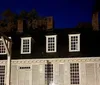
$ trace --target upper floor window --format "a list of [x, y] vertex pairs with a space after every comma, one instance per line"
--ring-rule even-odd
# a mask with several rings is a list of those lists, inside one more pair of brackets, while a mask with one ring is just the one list
[[[2, 39], [0, 39], [0, 55], [5, 54], [6, 54], [6, 50]], [[9, 43], [6, 39], [6, 43], [9, 49]], [[11, 37], [8, 38], [11, 39]]]
[[69, 52], [73, 52], [80, 51], [80, 34], [70, 34], [69, 37]]
[[26, 38], [21, 38], [21, 54], [30, 54], [31, 52], [31, 37], [24, 37]]
[[49, 52], [47, 53], [52, 52], [56, 52], [57, 46], [57, 42], [56, 44], [57, 38], [56, 40], [57, 35], [49, 35], [47, 36], [46, 37], [46, 52]]

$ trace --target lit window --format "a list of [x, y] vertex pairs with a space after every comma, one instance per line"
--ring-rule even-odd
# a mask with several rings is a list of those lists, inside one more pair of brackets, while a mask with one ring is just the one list
[[69, 37], [69, 51], [71, 52], [80, 51], [80, 34], [70, 34]]
[[4, 82], [5, 78], [5, 66], [0, 66], [0, 85], [4, 85], [5, 84], [5, 80]]
[[[4, 44], [1, 38], [0, 41], [0, 55], [5, 54], [6, 54], [6, 50], [4, 46]], [[6, 40], [6, 43], [9, 49], [9, 43], [10, 45], [9, 41]], [[8, 38], [11, 39], [11, 37]]]
[[70, 80], [71, 84], [79, 84], [79, 64], [77, 63], [71, 63], [70, 66]]
[[53, 64], [49, 63], [47, 64], [45, 64], [45, 83], [48, 85], [52, 83], [53, 81]]
[[30, 54], [31, 52], [31, 37], [26, 37], [28, 38], [24, 37], [26, 38], [21, 38], [21, 54]]
[[52, 35], [50, 36], [46, 36], [46, 52], [56, 52], [56, 47], [57, 49], [56, 44], [57, 46], [56, 39], [56, 35]]

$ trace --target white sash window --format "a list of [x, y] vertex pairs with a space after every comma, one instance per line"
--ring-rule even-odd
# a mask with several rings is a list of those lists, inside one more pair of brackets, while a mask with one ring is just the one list
[[30, 54], [31, 52], [31, 37], [24, 37], [26, 38], [21, 38], [21, 54]]
[[80, 51], [80, 34], [70, 34], [69, 37], [69, 52], [75, 52]]
[[46, 36], [46, 52], [49, 52], [47, 53], [52, 52], [56, 52], [57, 46], [57, 42], [56, 44], [57, 40], [56, 37], [58, 36], [55, 35], [50, 35]]

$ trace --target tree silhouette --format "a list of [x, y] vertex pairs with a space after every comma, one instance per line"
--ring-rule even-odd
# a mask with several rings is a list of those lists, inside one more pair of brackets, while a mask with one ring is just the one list
[[93, 7], [93, 12], [95, 12], [100, 11], [100, 1], [99, 0], [95, 0], [95, 3]]
[[36, 10], [34, 9], [32, 9], [27, 15], [28, 19], [33, 20], [33, 19], [37, 19], [38, 18], [38, 14]]
[[92, 24], [88, 22], [79, 22], [81, 23], [77, 23], [79, 24], [75, 27], [77, 30], [86, 31], [92, 30]]
[[33, 28], [33, 30], [36, 26], [34, 25], [36, 25], [36, 21], [39, 17], [37, 11], [34, 9], [33, 9], [27, 14], [28, 22], [28, 29]]
[[[9, 9], [5, 10], [2, 14], [3, 22], [2, 20], [3, 23], [1, 24], [1, 27], [0, 29], [6, 28], [3, 30], [6, 30], [2, 32], [10, 32], [14, 30], [12, 29], [16, 29], [17, 25], [16, 26], [17, 20], [17, 15], [14, 13]], [[3, 25], [2, 25], [3, 24], [5, 24]]]
[[10, 20], [10, 22], [14, 20], [15, 16], [15, 14], [9, 9], [5, 10], [2, 14], [2, 18], [9, 22]]
[[1, 14], [2, 18], [1, 22], [0, 23], [0, 31], [3, 32], [9, 32], [13, 29], [14, 29], [16, 25], [15, 22], [16, 21], [15, 18], [16, 20], [15, 15], [10, 9], [8, 9], [6, 10]]
[[[41, 28], [39, 27], [43, 28], [39, 25], [43, 24], [40, 22], [44, 20], [41, 20], [45, 18], [41, 17], [40, 17], [35, 9], [33, 9], [29, 12], [27, 12], [24, 10], [23, 10], [18, 14], [14, 13], [9, 9], [5, 10], [2, 14], [1, 13], [2, 19], [0, 22], [0, 31], [4, 32], [8, 32], [15, 31], [16, 28], [17, 30], [17, 25], [18, 21], [17, 23], [18, 19], [25, 20], [26, 20], [27, 24], [27, 26], [28, 30], [32, 29], [32, 30], [36, 28]], [[41, 23], [38, 25], [36, 24]]]
[[18, 18], [23, 20], [27, 19], [27, 14], [29, 14], [25, 11], [23, 9], [20, 13]]

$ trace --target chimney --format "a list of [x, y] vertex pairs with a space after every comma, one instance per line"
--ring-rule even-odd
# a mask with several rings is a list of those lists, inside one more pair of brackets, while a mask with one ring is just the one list
[[19, 33], [23, 32], [24, 23], [23, 20], [18, 20], [18, 27], [17, 32], [21, 32]]
[[98, 31], [99, 29], [99, 20], [98, 15], [99, 13], [98, 12], [94, 12], [92, 16], [92, 26], [94, 31]]
[[53, 27], [53, 17], [51, 16], [52, 17], [47, 17], [47, 29], [52, 29]]

